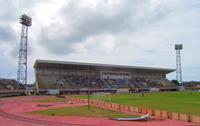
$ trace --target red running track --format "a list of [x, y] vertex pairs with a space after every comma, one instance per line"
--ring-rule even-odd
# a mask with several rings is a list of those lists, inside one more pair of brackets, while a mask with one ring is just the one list
[[[66, 117], [62, 116], [53, 116], [35, 115], [29, 114], [26, 112], [31, 112], [31, 111], [47, 109], [51, 108], [68, 107], [84, 105], [84, 104], [77, 103], [73, 104], [59, 103], [48, 103], [48, 105], [52, 105], [48, 107], [38, 107], [37, 104], [41, 104], [42, 103], [37, 103], [32, 101], [36, 99], [41, 99], [51, 97], [49, 96], [23, 96], [23, 97], [1, 98], [0, 101], [0, 126], [133, 126], [131, 125], [138, 126], [200, 126], [199, 124], [174, 120], [170, 120], [168, 119], [160, 121], [157, 120], [144, 122], [136, 121], [118, 121], [110, 120], [106, 118], [79, 117], [75, 116]], [[47, 103], [43, 103], [43, 104], [47, 104]]]

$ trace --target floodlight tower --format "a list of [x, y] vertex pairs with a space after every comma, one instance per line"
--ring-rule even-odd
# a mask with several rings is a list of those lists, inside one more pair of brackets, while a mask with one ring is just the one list
[[32, 25], [32, 21], [31, 17], [28, 16], [24, 14], [23, 15], [22, 14], [20, 18], [20, 22], [22, 25], [21, 32], [20, 43], [19, 54], [18, 65], [17, 76], [17, 80], [19, 84], [23, 84], [26, 85], [27, 83], [27, 47], [28, 31], [28, 27]]
[[182, 82], [182, 75], [181, 62], [180, 50], [184, 49], [183, 48], [182, 44], [175, 44], [176, 56], [176, 78], [178, 82], [179, 80], [179, 82], [183, 87]]

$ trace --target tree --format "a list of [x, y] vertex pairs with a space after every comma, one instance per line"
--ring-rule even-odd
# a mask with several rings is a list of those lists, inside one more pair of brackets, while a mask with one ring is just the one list
[[170, 81], [178, 86], [180, 86], [180, 85], [179, 81], [175, 80]]

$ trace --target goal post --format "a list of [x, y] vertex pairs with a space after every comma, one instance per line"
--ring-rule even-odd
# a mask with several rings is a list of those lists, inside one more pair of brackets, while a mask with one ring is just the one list
[[94, 93], [91, 97], [93, 99], [97, 99], [95, 100], [102, 101], [111, 102], [111, 93], [107, 92], [98, 92]]

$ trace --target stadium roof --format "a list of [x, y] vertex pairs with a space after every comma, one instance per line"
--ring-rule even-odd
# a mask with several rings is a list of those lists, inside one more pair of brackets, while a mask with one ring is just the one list
[[138, 70], [151, 71], [155, 71], [159, 72], [166, 73], [174, 72], [175, 70], [176, 69], [162, 68], [147, 67], [133, 66], [120, 65], [106, 64], [90, 63], [77, 62], [63, 61], [44, 60], [36, 60], [35, 65], [34, 63], [34, 68], [49, 68], [47, 67], [60, 68], [62, 65], [62, 68], [65, 68], [67, 66], [75, 68], [75, 67], [82, 68], [91, 68], [108, 69], [113, 69], [111, 70], [115, 69], [126, 70], [124, 69], [129, 70]]

